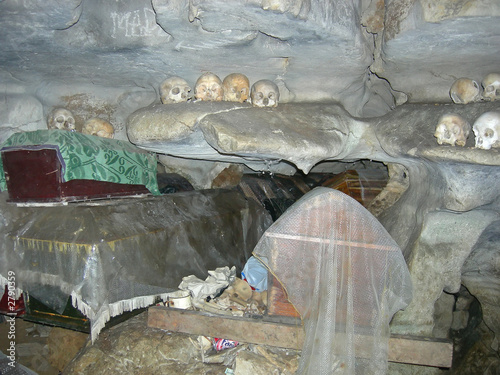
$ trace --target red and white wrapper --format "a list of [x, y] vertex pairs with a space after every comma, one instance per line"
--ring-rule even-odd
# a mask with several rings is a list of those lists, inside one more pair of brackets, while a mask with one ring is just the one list
[[214, 338], [214, 345], [213, 343], [214, 348], [218, 351], [235, 347], [238, 345], [238, 342], [236, 341], [225, 339], [218, 338]]

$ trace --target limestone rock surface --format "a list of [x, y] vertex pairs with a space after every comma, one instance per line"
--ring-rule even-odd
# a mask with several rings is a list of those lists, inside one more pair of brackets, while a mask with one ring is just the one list
[[44, 126], [46, 121], [44, 117], [42, 103], [33, 96], [25, 94], [13, 94], [11, 95], [2, 95], [0, 98], [0, 117], [2, 120], [3, 124], [0, 128], [0, 144], [4, 142], [11, 135], [17, 132], [24, 131], [32, 131]]
[[[240, 104], [221, 102], [196, 102], [165, 105], [155, 105], [137, 110], [128, 119], [127, 131], [130, 141], [140, 147], [159, 153], [183, 158], [242, 163], [253, 169], [264, 171], [283, 165], [282, 161], [306, 173], [320, 161], [367, 159], [391, 162], [399, 158], [409, 162], [417, 157], [428, 159], [434, 163], [444, 161], [455, 164], [500, 165], [498, 149], [482, 150], [474, 148], [474, 135], [470, 134], [465, 147], [439, 146], [433, 135], [439, 119], [444, 113], [456, 112], [472, 123], [480, 114], [498, 107], [493, 103], [477, 103], [470, 105], [404, 105], [383, 116], [369, 119], [361, 119], [351, 116], [339, 103], [292, 103], [280, 105], [276, 108], [251, 108], [246, 103]], [[456, 198], [460, 203], [450, 202], [450, 206], [472, 206], [479, 202], [464, 202], [479, 197], [469, 191], [460, 198]], [[492, 184], [488, 184], [482, 196], [484, 200], [488, 195], [493, 200], [497, 193]], [[478, 166], [476, 173], [489, 175]], [[453, 188], [458, 194], [459, 186]]]
[[55, 327], [50, 330], [47, 343], [48, 347], [48, 355], [49, 361], [52, 366], [60, 371], [62, 371], [70, 361], [74, 358], [81, 348], [83, 348], [88, 340], [88, 334], [71, 330]]
[[[456, 281], [447, 283], [451, 274], [441, 275], [438, 265], [459, 267], [467, 253], [460, 243], [427, 227], [445, 212], [463, 219], [487, 211], [495, 215], [500, 211], [498, 184], [500, 177], [500, 150], [477, 150], [471, 134], [465, 147], [439, 146], [432, 135], [438, 118], [446, 112], [455, 112], [471, 123], [483, 112], [498, 109], [498, 102], [453, 105], [448, 90], [457, 78], [467, 77], [480, 82], [487, 73], [498, 72], [500, 48], [500, 4], [494, 0], [252, 0], [141, 0], [119, 1], [79, 0], [4, 0], [0, 2], [0, 90], [0, 142], [14, 132], [46, 128], [46, 116], [55, 105], [69, 108], [75, 115], [78, 131], [88, 117], [102, 117], [115, 127], [117, 139], [130, 140], [141, 147], [160, 154], [165, 163], [182, 168], [195, 159], [206, 165], [196, 164], [199, 187], [210, 185], [210, 179], [229, 163], [244, 164], [252, 170], [290, 174], [311, 169], [323, 162], [349, 163], [360, 160], [372, 160], [394, 165], [402, 176], [396, 199], [387, 189], [381, 202], [391, 202], [390, 207], [377, 211], [380, 220], [402, 248], [416, 281], [416, 296], [422, 297], [423, 319], [413, 319], [414, 310], [403, 311], [415, 331], [431, 332], [433, 303], [445, 287], [456, 291]], [[159, 107], [159, 85], [167, 76], [180, 76], [193, 85], [206, 70], [223, 77], [234, 72], [246, 73], [251, 83], [266, 78], [278, 84], [282, 100], [276, 110], [258, 112], [247, 103], [241, 105], [192, 103], [174, 108]], [[489, 322], [500, 321], [494, 288], [484, 290], [476, 286], [494, 276], [488, 246], [473, 245], [471, 267], [463, 276], [484, 304]], [[485, 229], [485, 220], [468, 223], [474, 235]], [[486, 278], [472, 278], [471, 269], [483, 271]], [[455, 222], [444, 215], [451, 232], [457, 231]], [[421, 280], [436, 280], [428, 288]], [[6, 213], [0, 213], [0, 221], [7, 222]]]
[[500, 340], [500, 322], [498, 312], [500, 309], [500, 254], [498, 245], [500, 241], [500, 221], [498, 220], [491, 223], [483, 232], [472, 249], [472, 253], [463, 266], [462, 271], [462, 276], [464, 284], [475, 297], [480, 301], [483, 312], [483, 316], [485, 323], [494, 334], [494, 339], [491, 346], [495, 351], [499, 352]]
[[[408, 333], [416, 327], [420, 327], [413, 334], [432, 336], [434, 327], [435, 302], [439, 299], [443, 291], [450, 293], [456, 293], [460, 290], [462, 266], [468, 257], [474, 245], [484, 229], [499, 217], [498, 212], [485, 210], [463, 213], [433, 212], [426, 215], [417, 245], [413, 250], [409, 265], [414, 291], [413, 300], [404, 312], [397, 314], [393, 322], [393, 330]], [[484, 263], [481, 267], [488, 267]]]
[[[222, 77], [233, 72], [243, 72], [252, 82], [268, 78], [279, 85], [283, 102], [337, 101], [355, 116], [375, 116], [383, 114], [408, 99], [414, 102], [430, 101], [451, 102], [447, 91], [455, 79], [464, 76], [479, 80], [499, 68], [496, 59], [500, 43], [499, 5], [493, 0], [460, 1], [448, 0], [433, 1], [425, 0], [386, 1], [364, 0], [349, 1], [305, 0], [199, 1], [135, 0], [124, 2], [104, 2], [96, 0], [68, 1], [61, 5], [56, 0], [30, 1], [3, 0], [0, 4], [0, 28], [4, 42], [0, 47], [0, 84], [5, 94], [21, 93], [38, 94], [44, 108], [65, 103], [66, 87], [71, 87], [70, 95], [89, 94], [96, 97], [109, 89], [117, 89], [123, 93], [142, 92], [159, 102], [158, 85], [169, 76], [181, 76], [191, 84], [205, 71], [212, 71]], [[118, 107], [112, 116], [122, 120], [127, 114], [127, 108]], [[48, 83], [54, 89], [44, 91]]]
[[284, 160], [307, 172], [317, 163], [328, 158], [333, 158], [345, 150], [350, 136], [360, 136], [360, 125], [339, 105], [326, 106], [317, 104], [284, 104], [274, 108], [251, 108], [246, 103], [240, 104], [220, 102], [197, 102], [168, 105], [156, 105], [138, 110], [129, 117], [127, 130], [131, 142], [148, 150], [179, 157], [229, 162], [242, 162], [251, 168], [270, 169], [272, 165]]

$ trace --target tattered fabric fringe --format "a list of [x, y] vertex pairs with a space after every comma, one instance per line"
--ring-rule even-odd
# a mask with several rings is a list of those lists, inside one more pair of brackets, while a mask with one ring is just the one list
[[[107, 322], [114, 316], [120, 315], [124, 312], [147, 307], [153, 304], [158, 298], [162, 301], [167, 301], [169, 293], [158, 294], [145, 296], [140, 296], [107, 304], [105, 301], [97, 312], [96, 310], [84, 302], [79, 290], [75, 290], [75, 286], [62, 280], [59, 276], [36, 272], [22, 272], [17, 276], [26, 282], [34, 282], [59, 287], [61, 291], [71, 296], [72, 300], [72, 305], [90, 320], [91, 326], [91, 339], [93, 343]], [[9, 282], [7, 278], [0, 274], [0, 283], [2, 290], [0, 296], [3, 295], [3, 290]], [[15, 298], [18, 299], [24, 291], [16, 286], [16, 294]]]
[[91, 325], [91, 330], [90, 334], [92, 343], [96, 340], [100, 332], [108, 321], [113, 317], [121, 314], [126, 311], [130, 311], [141, 308], [147, 307], [153, 304], [158, 298], [163, 301], [167, 301], [169, 293], [160, 294], [158, 295], [140, 296], [125, 300], [119, 301], [105, 305], [104, 303], [97, 313], [87, 304], [83, 301], [81, 296], [75, 292], [71, 293], [73, 307], [74, 306], [76, 308], [89, 318]]

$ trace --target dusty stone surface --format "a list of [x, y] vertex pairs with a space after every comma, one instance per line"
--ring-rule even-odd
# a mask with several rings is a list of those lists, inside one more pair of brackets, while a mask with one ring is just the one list
[[[289, 363], [285, 361], [290, 359], [267, 353], [264, 350], [258, 351], [245, 350], [238, 353], [235, 362], [234, 370], [237, 375], [257, 375], [280, 374], [294, 374], [298, 365], [296, 354]], [[265, 357], [261, 354], [265, 352]]]
[[[140, 147], [159, 153], [182, 158], [197, 159], [244, 164], [252, 169], [280, 173], [287, 169], [290, 175], [299, 169], [306, 173], [319, 162], [329, 160], [346, 160], [367, 159], [385, 162], [412, 163], [417, 158], [428, 159], [435, 163], [450, 162], [453, 168], [460, 168], [460, 164], [500, 165], [499, 149], [483, 150], [474, 148], [474, 135], [470, 134], [465, 147], [439, 145], [433, 135], [439, 119], [444, 113], [455, 112], [471, 123], [483, 113], [497, 108], [496, 102], [465, 105], [404, 105], [384, 116], [371, 119], [361, 119], [353, 117], [338, 103], [314, 104], [310, 103], [288, 104], [269, 109], [244, 107], [229, 103], [197, 102], [147, 107], [137, 111], [128, 119], [128, 130], [131, 141]], [[478, 204], [477, 199], [494, 198], [497, 194], [493, 184], [488, 184], [481, 197], [468, 191], [461, 197], [450, 197], [449, 208], [464, 210], [467, 205], [473, 207]], [[458, 194], [461, 187], [450, 187], [454, 194]], [[477, 167], [474, 173], [489, 174]], [[151, 126], [162, 130], [151, 131]], [[446, 167], [438, 166], [446, 173]], [[457, 179], [449, 178], [450, 184]]]
[[199, 357], [199, 351], [190, 341], [188, 336], [173, 334], [164, 331], [146, 328], [147, 314], [141, 314], [136, 317], [102, 332], [96, 342], [92, 345], [87, 345], [65, 370], [63, 374], [114, 374], [131, 373], [140, 374], [163, 373], [189, 373], [186, 368], [191, 358]]
[[480, 301], [483, 313], [483, 318], [486, 325], [494, 334], [491, 346], [495, 351], [499, 352], [500, 330], [500, 321], [498, 313], [500, 309], [500, 255], [498, 246], [500, 238], [500, 220], [496, 220], [484, 229], [477, 241], [473, 246], [471, 255], [464, 264], [462, 270], [462, 275], [463, 283], [474, 296]]
[[459, 292], [461, 281], [461, 269], [472, 248], [484, 229], [492, 222], [498, 219], [498, 213], [491, 211], [474, 211], [466, 213], [455, 213], [439, 212], [427, 213], [417, 245], [413, 250], [409, 267], [411, 271], [414, 290], [413, 300], [404, 312], [397, 315], [393, 322], [394, 331], [400, 330], [424, 336], [432, 336], [435, 324], [434, 317], [434, 305], [443, 292], [455, 293]]
[[200, 122], [200, 128], [207, 143], [222, 154], [241, 154], [248, 158], [276, 161], [283, 159], [295, 165], [306, 173], [317, 163], [329, 157], [334, 158], [344, 151], [349, 132], [349, 118], [340, 106], [302, 105], [285, 104], [271, 109], [255, 108], [240, 110], [235, 113], [222, 112], [207, 116]]
[[138, 110], [129, 117], [127, 130], [132, 143], [152, 151], [184, 158], [231, 162], [242, 162], [253, 169], [268, 171], [271, 165], [274, 172], [283, 171], [283, 167], [290, 170], [290, 166], [282, 166], [279, 161], [283, 159], [294, 164], [299, 168], [307, 172], [317, 163], [325, 159], [336, 156], [345, 149], [349, 132], [354, 133], [357, 124], [340, 105], [325, 106], [316, 104], [291, 105], [282, 105], [277, 108], [249, 108], [249, 105], [231, 103], [197, 102], [168, 105], [157, 105]]
[[409, 184], [409, 179], [408, 172], [404, 166], [400, 164], [389, 163], [387, 164], [389, 179], [387, 184], [384, 188], [374, 199], [367, 208], [373, 215], [377, 217], [397, 202], [408, 188]]
[[[494, 340], [494, 333], [483, 323], [479, 323], [477, 328], [472, 331], [459, 345], [455, 345], [460, 349], [456, 351], [454, 356], [456, 364], [454, 366], [453, 374], [490, 375], [498, 374], [500, 370], [500, 358], [497, 352], [491, 349], [491, 344]], [[464, 345], [468, 350], [466, 355], [461, 355]]]
[[146, 143], [151, 147], [158, 143], [161, 145], [165, 139], [173, 142], [187, 138], [196, 130], [199, 121], [208, 114], [216, 113], [220, 111], [231, 111], [238, 108], [244, 108], [250, 106], [249, 104], [237, 104], [230, 102], [203, 102], [199, 101], [195, 103], [179, 103], [167, 105], [157, 104], [137, 110], [128, 119], [127, 133], [130, 141], [133, 143]]
[[201, 348], [198, 343], [197, 336], [166, 331], [147, 327], [147, 311], [134, 317], [101, 333], [97, 341], [92, 345], [87, 345], [69, 365], [62, 374], [121, 374], [125, 373], [134, 374], [207, 374], [223, 374], [227, 368], [233, 369], [236, 375], [250, 374], [249, 369], [258, 370], [252, 374], [269, 374], [274, 373], [291, 374], [295, 371], [298, 361], [298, 351], [251, 345], [241, 343], [237, 348], [217, 353], [213, 351], [209, 355], [204, 357], [207, 363], [202, 362]]
[[457, 318], [454, 313], [455, 303], [455, 295], [448, 293], [442, 293], [440, 297], [436, 301], [434, 305], [434, 313], [433, 317], [434, 325], [432, 333], [432, 337], [449, 338], [450, 336], [450, 330], [452, 326], [455, 319]]
[[85, 345], [88, 340], [88, 334], [57, 327], [53, 327], [50, 331], [47, 342], [48, 350], [48, 359], [51, 366], [62, 372], [67, 365]]
[[[67, 365], [84, 345], [88, 336], [86, 334], [65, 329], [42, 325], [20, 319], [16, 319], [16, 338], [15, 336], [17, 362], [40, 375], [53, 375], [64, 369]], [[8, 336], [10, 325], [9, 323], [0, 319], [0, 351], [7, 354], [10, 343]]]
[[[487, 71], [495, 71], [499, 66], [491, 59], [486, 57], [482, 51], [490, 49], [498, 51], [500, 28], [496, 20], [500, 12], [498, 3], [488, 0], [465, 1], [443, 0], [439, 1], [423, 0], [386, 0], [384, 38], [380, 61], [377, 56], [372, 68], [378, 75], [387, 79], [395, 91], [405, 92], [410, 102], [449, 102], [449, 89], [454, 81], [461, 77], [467, 77], [481, 82]], [[443, 64], [453, 60], [459, 62], [451, 70], [442, 70]], [[431, 61], [436, 64], [435, 68], [426, 64]], [[425, 39], [425, 47], [420, 41]], [[418, 59], [421, 63], [415, 64]]]
[[30, 131], [38, 129], [40, 123], [44, 122], [43, 107], [42, 103], [33, 96], [24, 94], [16, 94], [12, 95], [2, 95], [0, 98], [0, 118], [2, 118], [2, 124], [0, 127], [0, 144], [4, 142], [11, 135], [16, 132], [23, 131]]

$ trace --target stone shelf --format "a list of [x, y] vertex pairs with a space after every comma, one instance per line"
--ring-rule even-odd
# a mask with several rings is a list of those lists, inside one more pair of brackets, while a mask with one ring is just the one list
[[445, 145], [438, 145], [434, 136], [435, 127], [440, 116], [450, 112], [459, 114], [472, 124], [479, 115], [498, 108], [495, 102], [464, 105], [444, 104], [414, 104], [401, 106], [385, 116], [361, 119], [353, 117], [337, 103], [291, 103], [281, 104], [276, 108], [255, 108], [246, 103], [214, 102], [203, 102], [199, 101], [167, 105], [157, 104], [136, 111], [129, 117], [127, 130], [130, 141], [140, 147], [155, 152], [184, 158], [243, 163], [253, 169], [266, 170], [272, 165], [287, 161], [306, 173], [319, 162], [329, 160], [369, 159], [390, 162], [396, 159], [421, 158], [436, 161], [489, 165], [500, 165], [499, 149], [483, 150], [474, 148], [474, 135], [472, 130], [465, 147]]

